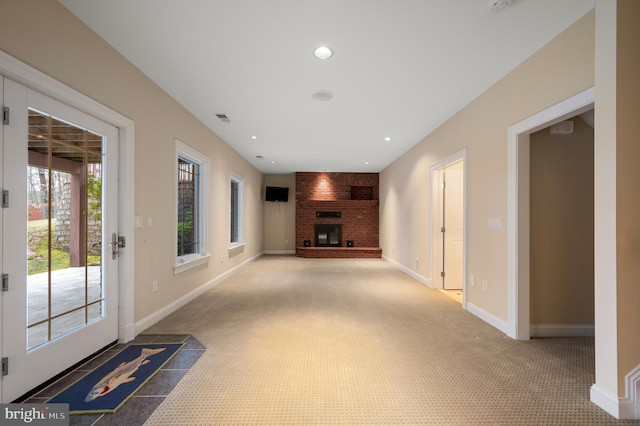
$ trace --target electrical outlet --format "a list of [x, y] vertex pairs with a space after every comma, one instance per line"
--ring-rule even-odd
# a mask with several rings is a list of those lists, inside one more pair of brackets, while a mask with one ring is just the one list
[[156, 280], [155, 279], [152, 283], [152, 290], [153, 292], [157, 292], [158, 290], [158, 281]]
[[416, 261], [416, 268], [419, 268], [419, 260], [417, 257], [415, 261]]
[[475, 275], [471, 274], [470, 275], [470, 285], [471, 287], [475, 287], [476, 283]]
[[482, 280], [482, 290], [484, 291], [488, 291], [488, 284], [487, 280]]

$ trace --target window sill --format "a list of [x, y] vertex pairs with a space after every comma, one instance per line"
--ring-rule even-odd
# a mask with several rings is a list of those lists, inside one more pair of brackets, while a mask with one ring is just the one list
[[230, 251], [242, 248], [245, 246], [245, 243], [243, 242], [239, 243], [232, 243], [228, 246], [228, 250]]
[[178, 262], [173, 268], [174, 275], [177, 275], [181, 273], [203, 265], [208, 264], [209, 260], [211, 256], [209, 253], [204, 255], [194, 255], [177, 259]]

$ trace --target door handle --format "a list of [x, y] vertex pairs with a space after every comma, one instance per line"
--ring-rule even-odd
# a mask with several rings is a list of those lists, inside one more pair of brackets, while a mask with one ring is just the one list
[[115, 260], [119, 256], [120, 252], [120, 248], [124, 248], [126, 245], [126, 240], [124, 236], [119, 236], [115, 233], [113, 233], [112, 236], [112, 242], [110, 243], [112, 250], [112, 259]]

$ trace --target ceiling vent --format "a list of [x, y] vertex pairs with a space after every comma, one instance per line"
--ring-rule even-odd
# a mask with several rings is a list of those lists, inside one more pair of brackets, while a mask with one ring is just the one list
[[561, 134], [559, 135], [573, 134], [573, 129], [574, 125], [573, 121], [569, 120], [568, 120], [556, 124], [550, 127], [550, 134]]
[[230, 123], [231, 121], [227, 116], [226, 114], [216, 114], [216, 117], [220, 119], [221, 121], [226, 123]]

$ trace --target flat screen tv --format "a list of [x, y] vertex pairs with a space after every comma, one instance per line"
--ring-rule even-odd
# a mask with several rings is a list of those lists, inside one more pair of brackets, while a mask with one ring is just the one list
[[284, 187], [266, 186], [265, 196], [265, 200], [275, 202], [275, 201], [284, 202], [288, 202], [288, 197], [289, 189], [288, 187]]

